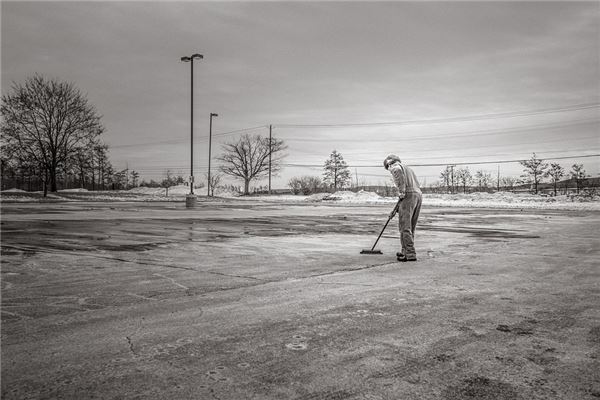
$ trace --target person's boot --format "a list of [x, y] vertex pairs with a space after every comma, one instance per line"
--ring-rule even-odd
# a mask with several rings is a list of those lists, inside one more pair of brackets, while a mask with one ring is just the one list
[[400, 253], [397, 253], [397, 260], [400, 262], [417, 261], [417, 260], [416, 256], [411, 256], [409, 257], [404, 255], [400, 256], [398, 254]]

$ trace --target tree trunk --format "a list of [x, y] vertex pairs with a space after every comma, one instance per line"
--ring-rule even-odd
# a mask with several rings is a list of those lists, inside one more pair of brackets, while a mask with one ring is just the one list
[[249, 195], [249, 189], [250, 179], [245, 179], [244, 182], [244, 193], [245, 195]]
[[50, 191], [53, 192], [57, 192], [56, 170], [56, 166], [51, 166], [49, 171], [46, 172], [49, 172], [50, 186]]
[[102, 167], [100, 171], [100, 178], [101, 190], [105, 190], [105, 182], [104, 171], [104, 167]]
[[44, 169], [45, 173], [45, 177], [43, 181], [43, 185], [44, 195], [42, 196], [47, 197], [47, 193], [48, 189], [47, 187], [48, 179], [48, 172], [47, 168]]

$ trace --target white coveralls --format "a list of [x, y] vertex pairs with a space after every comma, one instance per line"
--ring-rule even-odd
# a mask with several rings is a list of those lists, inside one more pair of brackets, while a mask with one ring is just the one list
[[401, 253], [409, 260], [416, 260], [416, 253], [414, 245], [414, 236], [422, 202], [422, 194], [417, 177], [412, 169], [403, 165], [399, 162], [395, 162], [387, 169], [391, 172], [395, 184], [398, 190], [399, 197], [401, 200], [399, 210], [399, 225], [401, 248]]

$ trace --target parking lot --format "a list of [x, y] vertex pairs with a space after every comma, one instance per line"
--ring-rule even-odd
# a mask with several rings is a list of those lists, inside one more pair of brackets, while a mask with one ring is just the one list
[[2, 205], [2, 399], [55, 398], [164, 399], [592, 399], [600, 397], [600, 240], [600, 213], [592, 211], [562, 211], [423, 208], [416, 238], [418, 263], [396, 263], [398, 247], [397, 218], [389, 227], [377, 246], [384, 255], [361, 255], [359, 250], [370, 248], [389, 214], [390, 205], [348, 205], [313, 203], [270, 203], [258, 201], [214, 200], [200, 202], [197, 208], [188, 211], [182, 203], [87, 202]]

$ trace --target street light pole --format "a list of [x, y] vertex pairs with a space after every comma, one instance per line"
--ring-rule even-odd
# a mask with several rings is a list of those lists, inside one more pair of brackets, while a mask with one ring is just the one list
[[209, 137], [209, 146], [208, 163], [208, 167], [207, 184], [208, 188], [207, 195], [209, 198], [211, 195], [211, 163], [211, 150], [212, 128], [212, 121], [213, 117], [217, 117], [219, 115], [215, 113], [210, 113]]
[[191, 106], [191, 122], [190, 126], [191, 132], [191, 146], [190, 150], [191, 154], [190, 171], [190, 193], [186, 199], [186, 207], [193, 207], [195, 202], [193, 187], [194, 186], [193, 165], [193, 106], [193, 63], [194, 59], [203, 59], [202, 55], [197, 53], [190, 56], [181, 57], [181, 62], [190, 62], [191, 66], [191, 88], [190, 92]]

